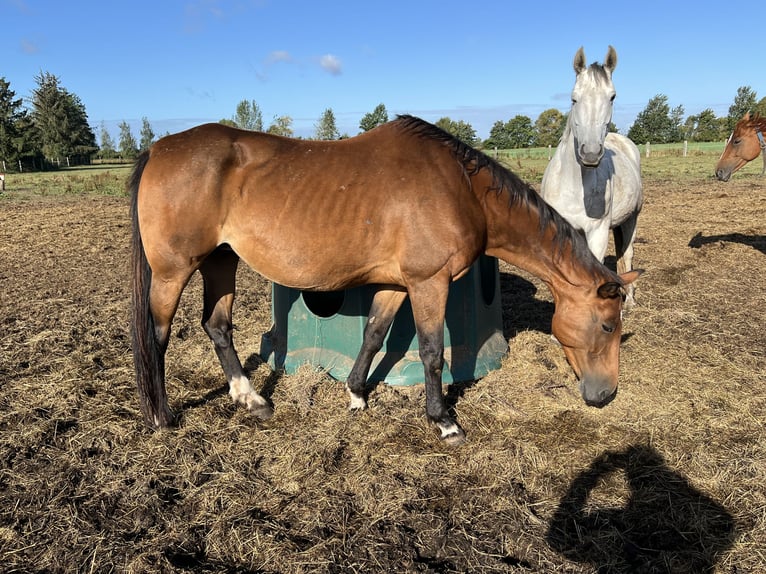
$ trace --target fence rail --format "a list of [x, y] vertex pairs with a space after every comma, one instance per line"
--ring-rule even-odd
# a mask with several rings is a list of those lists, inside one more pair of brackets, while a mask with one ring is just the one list
[[[643, 157], [647, 157], [647, 152], [651, 155], [662, 155], [684, 157], [688, 155], [706, 154], [715, 155], [720, 155], [725, 147], [725, 142], [679, 142], [675, 143], [659, 144], [645, 143], [637, 146]], [[483, 149], [485, 153], [497, 159], [550, 159], [555, 151], [555, 147], [543, 147], [508, 149]]]

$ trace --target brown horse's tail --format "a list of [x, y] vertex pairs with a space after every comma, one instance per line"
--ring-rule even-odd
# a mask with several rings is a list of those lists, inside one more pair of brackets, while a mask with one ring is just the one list
[[157, 340], [150, 304], [151, 269], [148, 263], [144, 249], [138, 221], [137, 205], [138, 189], [144, 169], [149, 159], [149, 152], [144, 152], [137, 159], [131, 176], [128, 182], [128, 190], [131, 197], [132, 247], [131, 269], [132, 275], [132, 346], [138, 392], [141, 410], [148, 426], [154, 429], [173, 425], [174, 417], [168, 406], [165, 385], [165, 346]]

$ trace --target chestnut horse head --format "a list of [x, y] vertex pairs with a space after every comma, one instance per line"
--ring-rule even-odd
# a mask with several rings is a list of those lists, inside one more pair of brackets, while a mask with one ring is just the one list
[[718, 180], [728, 181], [733, 174], [747, 163], [757, 158], [764, 151], [764, 167], [760, 175], [766, 174], [766, 140], [763, 135], [766, 130], [766, 118], [758, 115], [751, 117], [748, 111], [737, 123], [716, 166], [715, 173]]

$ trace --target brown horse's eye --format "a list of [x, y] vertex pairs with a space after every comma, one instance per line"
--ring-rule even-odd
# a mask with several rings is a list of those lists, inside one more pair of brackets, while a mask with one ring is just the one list
[[615, 328], [616, 327], [605, 324], [602, 324], [602, 329], [605, 333], [609, 333], [610, 334], [614, 332]]
[[733, 145], [739, 145], [741, 142], [742, 141], [741, 138], [737, 138], [732, 141]]

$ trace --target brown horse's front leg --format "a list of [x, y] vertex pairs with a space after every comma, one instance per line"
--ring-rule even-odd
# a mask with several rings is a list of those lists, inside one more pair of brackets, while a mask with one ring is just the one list
[[442, 389], [442, 373], [444, 362], [444, 321], [449, 282], [444, 283], [433, 281], [410, 292], [412, 307], [418, 336], [420, 357], [424, 367], [426, 403], [426, 416], [440, 431], [442, 440], [451, 445], [459, 445], [465, 441], [465, 433], [448, 411]]
[[375, 293], [364, 331], [362, 346], [346, 382], [346, 387], [350, 396], [350, 410], [362, 410], [367, 407], [366, 394], [366, 383], [373, 358], [380, 349], [396, 314], [406, 297], [406, 291], [398, 288], [386, 288], [382, 287]]
[[448, 411], [442, 387], [442, 374], [444, 362], [443, 352], [444, 348], [444, 336], [443, 327], [431, 333], [418, 334], [419, 340], [420, 356], [424, 366], [426, 403], [426, 413], [429, 420], [439, 429], [441, 434], [440, 438], [451, 445], [461, 445], [465, 440], [465, 433]]

